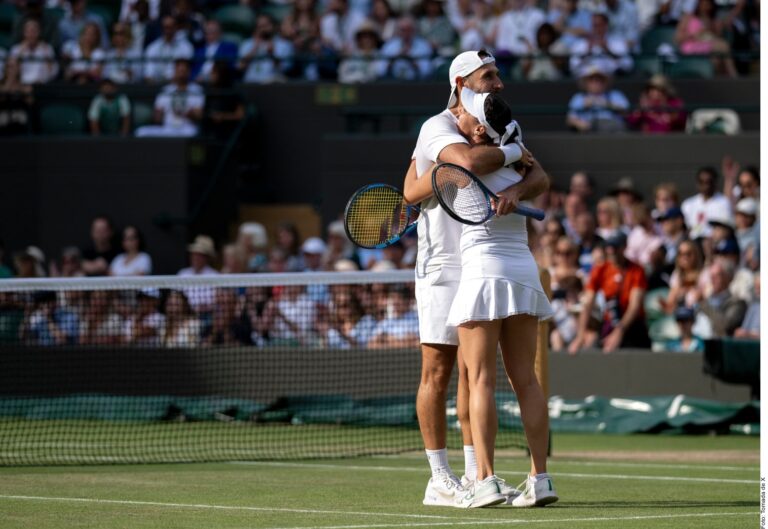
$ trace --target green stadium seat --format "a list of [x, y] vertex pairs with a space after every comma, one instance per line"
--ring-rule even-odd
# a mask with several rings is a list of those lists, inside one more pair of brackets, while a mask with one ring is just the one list
[[432, 78], [437, 81], [447, 81], [449, 77], [450, 62], [446, 61], [441, 64], [435, 68], [432, 74]]
[[17, 12], [16, 8], [10, 3], [0, 3], [0, 30], [5, 31], [9, 31], [12, 29], [15, 16]]
[[118, 14], [114, 10], [108, 6], [104, 5], [93, 5], [89, 4], [88, 10], [97, 15], [101, 17], [107, 30], [110, 31], [112, 26], [117, 19]]
[[669, 44], [675, 48], [674, 36], [677, 28], [672, 27], [654, 27], [644, 33], [641, 38], [641, 49], [643, 54], [650, 55], [656, 55], [658, 48], [661, 44]]
[[695, 78], [710, 79], [714, 77], [714, 68], [711, 59], [707, 56], [680, 56], [676, 62], [670, 63], [666, 66], [666, 72], [670, 77], [679, 78]]
[[151, 104], [140, 102], [134, 102], [132, 106], [132, 125], [134, 130], [140, 126], [149, 125], [153, 123], [154, 110]]
[[649, 77], [655, 74], [661, 73], [662, 69], [662, 64], [660, 60], [657, 56], [651, 56], [647, 55], [638, 57], [635, 62], [635, 73], [638, 77], [645, 78]]
[[41, 133], [51, 135], [82, 135], [85, 131], [85, 116], [83, 110], [79, 107], [75, 105], [65, 104], [51, 104], [42, 108], [40, 115]]
[[225, 6], [216, 11], [213, 18], [221, 24], [223, 32], [232, 32], [237, 33], [244, 37], [252, 33], [255, 22], [255, 15], [252, 9], [248, 7], [240, 5], [232, 5], [230, 6]]
[[259, 9], [259, 14], [265, 14], [271, 16], [275, 21], [280, 22], [290, 13], [293, 8], [292, 4], [281, 5], [273, 4], [264, 4]]

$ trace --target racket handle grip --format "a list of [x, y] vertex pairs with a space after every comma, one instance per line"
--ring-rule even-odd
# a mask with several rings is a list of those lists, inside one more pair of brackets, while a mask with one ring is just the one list
[[523, 206], [519, 206], [513, 211], [517, 214], [533, 218], [540, 221], [545, 218], [545, 212], [540, 209]]

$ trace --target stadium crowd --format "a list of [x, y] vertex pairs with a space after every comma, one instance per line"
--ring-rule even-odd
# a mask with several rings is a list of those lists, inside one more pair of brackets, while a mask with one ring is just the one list
[[[596, 197], [590, 177], [584, 170], [573, 174], [567, 189], [552, 189], [535, 204], [548, 212], [544, 222], [531, 222], [530, 244], [539, 265], [550, 273], [555, 316], [551, 323], [550, 342], [553, 350], [574, 353], [585, 347], [602, 347], [607, 353], [620, 346], [684, 352], [701, 351], [704, 339], [716, 337], [758, 338], [760, 293], [759, 172], [726, 156], [720, 169], [704, 166], [693, 176], [699, 193], [681, 198], [674, 183], [659, 183], [652, 197], [641, 197], [630, 178], [620, 179], [608, 195]], [[208, 344], [300, 345], [348, 348], [415, 346], [418, 342], [418, 324], [410, 285], [376, 283], [368, 285], [322, 285], [233, 288], [194, 287], [172, 290], [65, 292], [40, 292], [30, 295], [0, 293], [0, 342], [23, 340], [30, 344], [131, 344], [175, 347]], [[214, 276], [220, 274], [413, 269], [417, 239], [412, 235], [383, 250], [356, 249], [347, 238], [342, 221], [329, 224], [325, 239], [313, 236], [302, 241], [294, 224], [281, 224], [271, 239], [264, 226], [252, 221], [240, 225], [237, 239], [219, 247], [207, 235], [199, 235], [187, 246], [189, 266], [178, 271], [179, 276]], [[13, 268], [4, 264], [0, 247], [0, 277], [140, 276], [153, 274], [151, 252], [138, 228], [126, 225], [117, 235], [109, 218], [99, 216], [92, 221], [90, 245], [64, 248], [59, 257], [47, 260], [39, 247], [29, 247], [13, 256]]]

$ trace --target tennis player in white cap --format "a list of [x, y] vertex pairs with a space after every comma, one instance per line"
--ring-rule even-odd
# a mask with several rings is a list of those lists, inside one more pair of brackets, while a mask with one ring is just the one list
[[[456, 327], [447, 325], [448, 313], [457, 290], [461, 273], [459, 246], [461, 225], [450, 218], [431, 195], [430, 169], [437, 161], [455, 163], [481, 176], [518, 161], [531, 165], [532, 155], [519, 145], [471, 147], [467, 139], [459, 133], [457, 127], [460, 111], [460, 89], [466, 86], [478, 93], [498, 92], [504, 89], [493, 56], [484, 50], [460, 53], [453, 61], [449, 70], [451, 90], [447, 109], [426, 121], [422, 127], [404, 185], [404, 195], [409, 203], [423, 202], [418, 225], [418, 249], [416, 269], [416, 295], [419, 317], [420, 341], [422, 345], [422, 375], [416, 403], [420, 427], [432, 473], [422, 502], [426, 505], [465, 507], [480, 507], [501, 503], [518, 494], [514, 488], [508, 486], [500, 479], [480, 488], [474, 488], [477, 470], [470, 429], [466, 375], [461, 362], [457, 402], [465, 449], [465, 484], [472, 487], [470, 501], [460, 501], [467, 496], [461, 481], [454, 473], [448, 463], [446, 433], [446, 392], [457, 355], [458, 339]], [[508, 214], [533, 189], [540, 190], [548, 187], [548, 179], [544, 171], [534, 171], [520, 183], [499, 193], [498, 214]]]

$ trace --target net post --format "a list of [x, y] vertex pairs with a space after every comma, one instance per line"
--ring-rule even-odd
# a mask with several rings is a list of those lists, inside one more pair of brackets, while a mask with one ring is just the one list
[[[549, 395], [549, 378], [548, 357], [549, 351], [548, 346], [549, 330], [550, 324], [549, 320], [539, 321], [538, 328], [537, 345], [535, 365], [536, 376], [542, 388], [545, 399], [548, 403]], [[539, 277], [543, 288], [549, 300], [552, 300], [551, 279], [550, 274], [546, 268], [539, 266]], [[548, 455], [551, 455], [552, 445], [551, 430], [549, 436]]]

